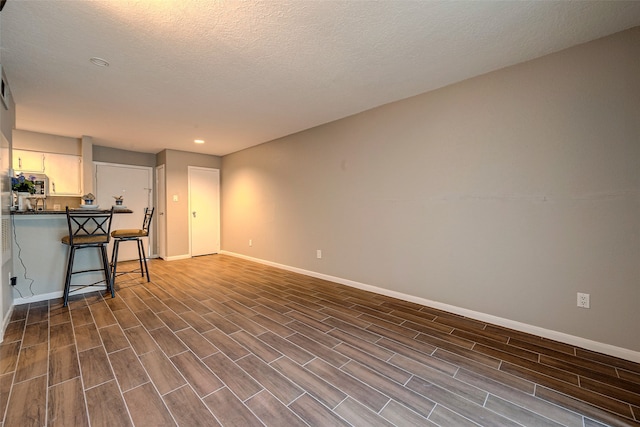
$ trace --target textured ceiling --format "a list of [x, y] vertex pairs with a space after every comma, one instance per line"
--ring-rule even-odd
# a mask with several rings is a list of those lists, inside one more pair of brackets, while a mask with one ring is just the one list
[[[640, 2], [440, 1], [233, 1], [187, 0], [31, 1], [9, 0], [1, 14], [1, 60], [17, 106], [16, 128], [73, 137], [92, 136], [96, 145], [153, 153], [166, 148], [222, 155], [520, 62], [640, 25]], [[88, 61], [93, 56], [107, 59], [111, 66], [101, 69]], [[195, 138], [207, 140], [205, 145], [194, 145]]]

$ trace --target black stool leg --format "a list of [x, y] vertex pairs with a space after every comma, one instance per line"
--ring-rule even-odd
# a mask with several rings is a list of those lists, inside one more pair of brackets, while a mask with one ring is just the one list
[[144, 251], [145, 250], [141, 249], [140, 242], [141, 244], [141, 239], [135, 239], [137, 243], [137, 247], [139, 259], [140, 268], [141, 272], [141, 276], [144, 277], [145, 273], [145, 271], [143, 268], [143, 259], [145, 259], [145, 266], [146, 264], [146, 259], [144, 255]]
[[68, 304], [68, 299], [69, 295], [73, 264], [75, 253], [76, 248], [74, 246], [70, 246], [69, 249], [68, 261], [67, 265], [65, 282], [64, 295], [64, 300], [63, 305], [65, 308]]
[[112, 283], [110, 268], [107, 255], [107, 251], [105, 245], [100, 245], [100, 249], [102, 258], [103, 269], [105, 278], [105, 282], [107, 287], [107, 291], [111, 291], [112, 298], [115, 298], [115, 287], [113, 281]]
[[[142, 239], [138, 239], [139, 252], [141, 253], [141, 259], [144, 263], [144, 267], [143, 276], [144, 277], [145, 272], [146, 274], [148, 283], [149, 281], [150, 283], [150, 278], [148, 270], [147, 262], [144, 249], [144, 245]], [[142, 270], [142, 266], [141, 264], [141, 268]]]
[[118, 256], [120, 239], [115, 239], [112, 254], [112, 267], [111, 280], [111, 284], [112, 292], [115, 288], [115, 284], [117, 269], [117, 260]]

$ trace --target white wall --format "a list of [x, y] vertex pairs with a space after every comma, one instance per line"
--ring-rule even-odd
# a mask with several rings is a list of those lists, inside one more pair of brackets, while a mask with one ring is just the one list
[[[222, 250], [342, 278], [639, 352], [640, 342], [635, 325], [640, 325], [640, 120], [640, 27], [612, 36], [363, 113], [224, 157], [222, 168]], [[591, 310], [576, 308], [576, 292], [591, 293]], [[323, 250], [323, 259], [316, 259], [316, 249]]]
[[[0, 212], [1, 216], [0, 227], [1, 234], [4, 238], [0, 247], [2, 263], [0, 266], [0, 342], [4, 334], [4, 329], [9, 319], [10, 312], [13, 302], [13, 298], [9, 280], [9, 273], [13, 274], [12, 267], [11, 236], [11, 228], [9, 208], [11, 204], [10, 179], [9, 171], [10, 165], [12, 130], [15, 126], [15, 104], [10, 89], [10, 82], [7, 81], [8, 87], [8, 100], [9, 104], [7, 109], [0, 105], [0, 131], [2, 135], [0, 139], [0, 182], [1, 186], [0, 203]], [[0, 62], [2, 65], [1, 56], [2, 50], [0, 47]], [[0, 46], [1, 48], [2, 44], [0, 39]]]

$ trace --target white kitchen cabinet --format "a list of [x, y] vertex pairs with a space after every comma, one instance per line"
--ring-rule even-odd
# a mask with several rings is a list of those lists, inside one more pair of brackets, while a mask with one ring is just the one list
[[41, 152], [13, 149], [13, 168], [16, 173], [25, 172], [40, 173], [44, 173], [45, 165], [45, 154]]
[[76, 155], [72, 155], [49, 153], [45, 153], [45, 173], [49, 179], [49, 194], [52, 196], [78, 196], [82, 195], [82, 181], [81, 177], [82, 169], [82, 164], [81, 157]]
[[23, 172], [27, 175], [30, 173], [41, 173], [46, 174], [49, 180], [49, 195], [54, 196], [78, 196], [82, 195], [82, 163], [81, 156], [68, 154], [48, 153], [26, 150], [13, 149], [13, 168], [16, 174]]

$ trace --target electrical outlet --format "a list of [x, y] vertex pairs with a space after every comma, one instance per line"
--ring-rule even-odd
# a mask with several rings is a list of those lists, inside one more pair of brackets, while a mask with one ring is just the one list
[[586, 309], [590, 308], [590, 294], [584, 293], [577, 293], [577, 306], [581, 308], [586, 308]]
[[321, 259], [322, 257], [322, 251], [319, 249], [318, 249], [316, 254], [317, 258], [317, 259]]
[[252, 247], [252, 239], [249, 239], [249, 246]]

